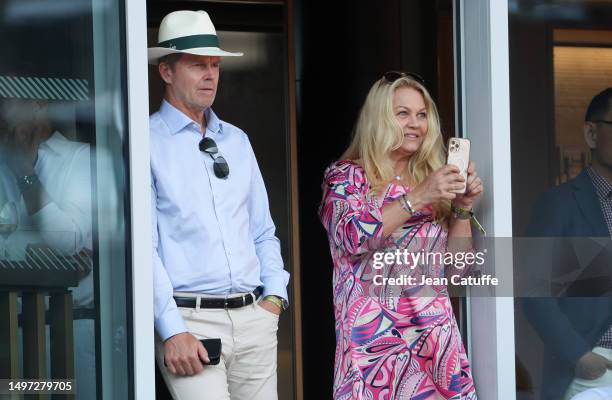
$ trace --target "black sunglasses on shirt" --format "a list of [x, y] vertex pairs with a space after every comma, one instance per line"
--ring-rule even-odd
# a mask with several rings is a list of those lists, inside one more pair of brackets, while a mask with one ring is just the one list
[[228, 178], [229, 172], [229, 166], [227, 162], [223, 156], [219, 154], [216, 142], [212, 139], [208, 137], [204, 137], [199, 143], [199, 150], [210, 155], [210, 157], [214, 160], [213, 165], [214, 174], [217, 178], [224, 179]]

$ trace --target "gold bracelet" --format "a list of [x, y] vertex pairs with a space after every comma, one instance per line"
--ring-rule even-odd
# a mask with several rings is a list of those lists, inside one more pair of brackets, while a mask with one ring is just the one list
[[282, 312], [284, 309], [283, 304], [281, 300], [276, 296], [272, 295], [268, 295], [263, 298], [263, 300], [269, 301], [276, 305]]

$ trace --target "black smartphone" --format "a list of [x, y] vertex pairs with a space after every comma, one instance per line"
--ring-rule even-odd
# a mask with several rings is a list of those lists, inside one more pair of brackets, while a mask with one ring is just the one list
[[215, 365], [219, 364], [221, 356], [221, 338], [214, 338], [212, 339], [201, 339], [200, 341], [204, 347], [207, 351], [210, 362], [205, 365]]

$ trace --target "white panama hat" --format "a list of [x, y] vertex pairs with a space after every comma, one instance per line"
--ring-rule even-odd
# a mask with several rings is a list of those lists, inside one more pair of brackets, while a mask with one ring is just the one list
[[190, 11], [186, 10], [172, 12], [165, 16], [160, 24], [157, 47], [148, 48], [148, 60], [149, 64], [156, 65], [160, 57], [175, 53], [185, 53], [197, 55], [216, 56], [242, 56], [243, 52], [235, 53], [225, 51], [219, 48], [219, 43], [215, 28], [208, 14], [204, 11]]

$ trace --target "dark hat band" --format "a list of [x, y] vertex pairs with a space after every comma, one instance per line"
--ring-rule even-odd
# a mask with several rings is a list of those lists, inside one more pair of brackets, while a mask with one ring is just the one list
[[192, 35], [190, 36], [181, 37], [161, 42], [157, 46], [161, 47], [178, 50], [182, 50], [205, 47], [219, 47], [219, 43], [217, 35]]

